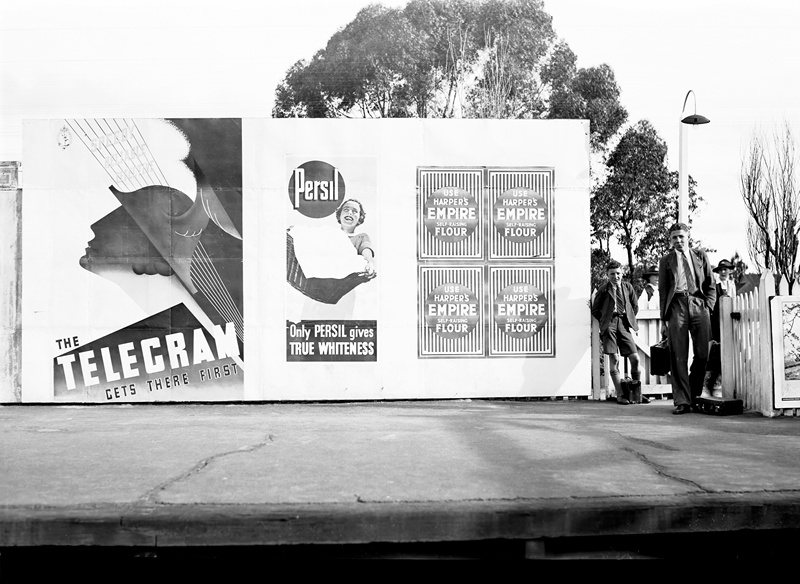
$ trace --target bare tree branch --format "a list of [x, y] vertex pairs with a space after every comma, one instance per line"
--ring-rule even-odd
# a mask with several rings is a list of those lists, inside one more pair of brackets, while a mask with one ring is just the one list
[[748, 225], [748, 240], [751, 256], [758, 267], [775, 272], [779, 278], [785, 278], [791, 294], [798, 270], [797, 261], [800, 233], [800, 194], [797, 183], [798, 157], [795, 139], [788, 121], [774, 131], [769, 146], [765, 146], [765, 138], [755, 133], [743, 160], [740, 178], [740, 193], [750, 217]]

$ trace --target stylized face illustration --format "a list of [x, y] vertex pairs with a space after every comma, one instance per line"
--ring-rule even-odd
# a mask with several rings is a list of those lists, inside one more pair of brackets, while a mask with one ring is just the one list
[[173, 272], [169, 265], [123, 207], [119, 208], [94, 223], [91, 228], [95, 236], [88, 244], [84, 255], [79, 261], [82, 268], [107, 278], [110, 271], [118, 270], [131, 271], [135, 274], [159, 275], [170, 276]]

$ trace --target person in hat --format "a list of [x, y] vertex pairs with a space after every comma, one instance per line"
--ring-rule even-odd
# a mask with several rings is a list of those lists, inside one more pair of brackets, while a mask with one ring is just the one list
[[[689, 226], [679, 222], [670, 227], [669, 234], [672, 249], [659, 260], [659, 291], [662, 336], [667, 338], [670, 351], [670, 362], [672, 390], [675, 407], [672, 414], [683, 414], [691, 412], [694, 398], [701, 395], [708, 356], [708, 348], [711, 336], [710, 313], [716, 303], [716, 287], [710, 262], [704, 250], [691, 247], [689, 241]], [[690, 371], [688, 363], [689, 340], [690, 334], [694, 353]]]
[[[608, 282], [600, 286], [593, 300], [591, 309], [592, 315], [598, 320], [603, 350], [609, 357], [610, 376], [616, 392], [617, 403], [625, 405], [632, 403], [623, 395], [618, 364], [618, 354], [623, 359], [628, 359], [631, 367], [631, 380], [640, 380], [638, 351], [632, 331], [636, 331], [638, 327], [636, 316], [638, 309], [635, 292], [631, 284], [622, 280], [622, 265], [617, 261], [612, 259], [607, 264], [606, 269]], [[642, 396], [641, 403], [649, 403], [649, 398]]]
[[707, 370], [705, 375], [703, 387], [700, 398], [723, 398], [722, 390], [721, 367], [719, 360], [719, 345], [721, 337], [720, 317], [721, 301], [722, 296], [736, 297], [736, 286], [731, 276], [735, 266], [728, 259], [722, 259], [712, 271], [717, 274], [718, 279], [716, 286], [717, 298], [711, 313], [712, 342]]
[[642, 278], [645, 283], [641, 294], [638, 301], [638, 306], [639, 310], [650, 310], [659, 309], [658, 278], [658, 272], [657, 267], [652, 266], [642, 274]]
[[736, 287], [732, 277], [733, 272], [735, 268], [734, 264], [730, 261], [726, 259], [722, 259], [712, 271], [717, 274], [718, 278], [717, 286], [718, 297], [722, 294], [733, 297], [736, 295]]

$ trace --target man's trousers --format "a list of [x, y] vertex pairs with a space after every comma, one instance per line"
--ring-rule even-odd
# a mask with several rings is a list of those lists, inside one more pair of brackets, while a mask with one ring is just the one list
[[[710, 314], [703, 298], [675, 294], [669, 309], [669, 317], [667, 323], [672, 381], [673, 399], [675, 405], [691, 405], [694, 397], [701, 395], [702, 387], [708, 355], [708, 347], [711, 336]], [[688, 365], [689, 340], [690, 334], [693, 346], [693, 359], [690, 373]]]

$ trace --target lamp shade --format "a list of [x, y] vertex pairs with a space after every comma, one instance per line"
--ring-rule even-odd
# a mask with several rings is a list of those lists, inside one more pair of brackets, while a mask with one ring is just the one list
[[691, 115], [687, 116], [681, 120], [682, 123], [692, 125], [697, 125], [706, 124], [710, 122], [710, 120], [704, 116], [695, 113]]

